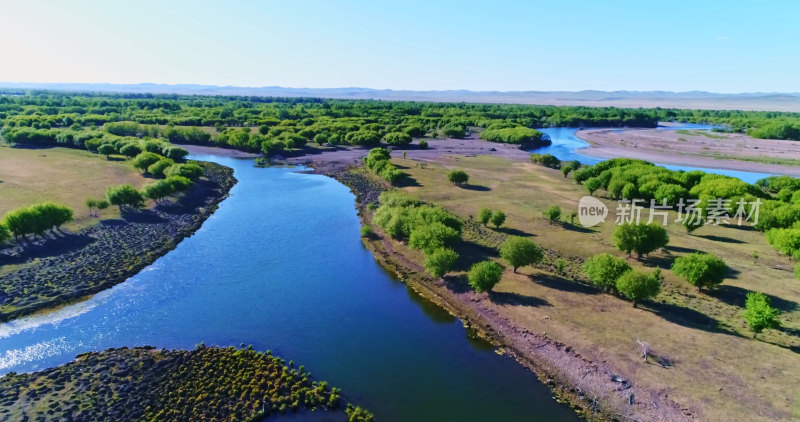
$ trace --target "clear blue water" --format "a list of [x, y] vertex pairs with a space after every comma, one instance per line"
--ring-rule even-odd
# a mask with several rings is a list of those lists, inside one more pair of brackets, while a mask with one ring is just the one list
[[113, 347], [147, 345], [170, 348], [192, 348], [199, 343], [223, 346], [249, 344], [303, 364], [315, 377], [343, 389], [347, 400], [365, 405], [382, 421], [525, 421], [578, 420], [570, 409], [553, 401], [549, 390], [513, 360], [497, 355], [488, 344], [470, 339], [461, 322], [410, 292], [405, 285], [385, 273], [361, 243], [353, 195], [341, 184], [324, 176], [299, 173], [299, 169], [254, 167], [252, 161], [208, 156], [192, 157], [232, 166], [239, 181], [217, 212], [193, 235], [139, 274], [89, 300], [46, 315], [27, 318], [0, 325], [0, 374], [37, 370], [65, 363], [80, 353]]
[[[579, 153], [581, 149], [591, 145], [575, 136], [575, 134], [579, 129], [575, 128], [544, 128], [538, 130], [550, 136], [553, 143], [549, 146], [535, 149], [530, 152], [553, 155], [563, 161], [577, 160], [583, 164], [592, 165], [605, 160]], [[659, 163], [653, 163], [675, 171], [682, 170], [686, 171], [699, 170], [714, 174], [719, 174], [738, 178], [749, 183], [755, 183], [757, 180], [774, 175], [772, 174], [721, 169], [663, 164]], [[659, 126], [657, 130], [677, 130], [681, 129], [708, 130], [714, 126], [686, 123], [679, 126]]]

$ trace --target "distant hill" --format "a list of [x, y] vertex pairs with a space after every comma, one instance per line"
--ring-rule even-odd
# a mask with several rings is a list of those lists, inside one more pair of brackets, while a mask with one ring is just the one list
[[654, 107], [778, 111], [789, 111], [800, 112], [800, 93], [754, 93], [722, 94], [699, 91], [679, 92], [657, 91], [598, 91], [590, 90], [573, 92], [561, 91], [480, 91], [458, 90], [429, 91], [387, 90], [354, 87], [336, 88], [290, 88], [273, 86], [263, 87], [246, 87], [180, 84], [174, 85], [145, 83], [141, 84], [28, 83], [0, 83], [0, 88], [93, 92], [202, 95], [223, 95], [332, 98], [345, 99], [373, 99], [407, 101], [502, 103], [554, 105], [610, 106], [621, 107]]

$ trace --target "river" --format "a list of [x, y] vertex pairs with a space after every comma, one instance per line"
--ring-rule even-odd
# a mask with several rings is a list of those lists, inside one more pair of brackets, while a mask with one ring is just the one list
[[579, 420], [571, 409], [554, 401], [549, 390], [531, 373], [510, 358], [499, 356], [489, 344], [471, 339], [461, 322], [412, 292], [383, 270], [361, 243], [354, 197], [347, 187], [328, 177], [303, 173], [301, 168], [256, 168], [251, 160], [206, 156], [192, 156], [200, 160], [213, 161], [233, 168], [239, 182], [197, 233], [132, 278], [83, 302], [51, 313], [0, 324], [0, 374], [38, 370], [66, 363], [80, 353], [113, 347], [151, 345], [168, 348], [192, 348], [199, 343], [222, 346], [247, 344], [303, 364], [317, 378], [343, 389], [347, 400], [370, 408], [380, 421], [524, 421]]
[[[574, 134], [581, 129], [573, 128], [557, 127], [559, 128], [544, 128], [538, 130], [550, 136], [552, 142], [550, 146], [535, 149], [530, 152], [542, 154], [551, 154], [563, 161], [571, 161], [575, 160], [587, 165], [593, 165], [605, 160], [580, 153], [581, 149], [589, 147], [589, 143], [579, 138]], [[774, 175], [772, 174], [722, 169], [682, 166], [658, 163], [653, 163], [676, 171], [681, 170], [686, 171], [699, 170], [710, 173], [736, 177], [748, 183], [755, 183], [757, 180]], [[660, 126], [656, 130], [678, 130], [682, 129], [701, 130], [709, 130], [714, 127], [709, 125], [687, 123], [682, 125]]]

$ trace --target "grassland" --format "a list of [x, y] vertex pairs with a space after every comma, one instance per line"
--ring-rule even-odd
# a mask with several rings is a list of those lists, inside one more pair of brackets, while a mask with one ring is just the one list
[[[719, 290], [708, 294], [699, 292], [666, 269], [663, 292], [640, 310], [619, 298], [582, 287], [572, 279], [580, 278], [580, 263], [587, 257], [604, 251], [621, 255], [610, 243], [613, 220], [590, 230], [569, 225], [550, 225], [541, 212], [554, 203], [569, 213], [586, 191], [558, 171], [495, 157], [445, 156], [438, 160], [425, 162], [396, 158], [392, 161], [410, 174], [412, 181], [402, 189], [423, 200], [439, 204], [469, 221], [483, 207], [503, 210], [507, 215], [506, 229], [492, 230], [468, 223], [459, 271], [449, 285], [463, 286], [463, 271], [474, 261], [490, 254], [508, 233], [529, 236], [549, 251], [547, 261], [537, 269], [523, 268], [515, 275], [508, 269], [494, 296], [480, 304], [513, 326], [545, 335], [574, 348], [590, 361], [607, 363], [654, 396], [667, 397], [685, 407], [685, 412], [705, 420], [788, 420], [793, 416], [800, 390], [796, 375], [800, 372], [800, 307], [800, 283], [792, 275], [793, 262], [775, 252], [760, 233], [747, 228], [707, 226], [688, 236], [678, 224], [668, 226], [671, 242], [667, 250], [633, 266], [668, 268], [676, 256], [695, 251], [714, 252], [727, 262], [732, 271]], [[741, 317], [746, 292], [751, 290], [766, 292], [781, 311], [782, 330], [770, 330], [754, 341]], [[675, 363], [670, 369], [642, 362], [637, 339], [650, 343], [655, 353]], [[470, 173], [470, 185], [462, 189], [446, 182], [446, 171], [458, 167]], [[395, 250], [410, 262], [419, 262], [419, 254], [398, 244]], [[553, 261], [563, 258], [567, 266], [563, 274], [557, 274]], [[612, 215], [616, 205], [608, 200]], [[645, 404], [652, 397], [638, 397]]]
[[[12, 209], [48, 200], [63, 203], [74, 210], [75, 221], [66, 227], [75, 230], [93, 225], [99, 220], [89, 216], [89, 212], [84, 203], [88, 197], [103, 198], [108, 186], [127, 183], [139, 188], [151, 181], [142, 176], [126, 161], [107, 160], [106, 157], [83, 150], [63, 148], [47, 148], [39, 149], [13, 148], [0, 143], [0, 216]], [[100, 218], [119, 218], [117, 207], [110, 207], [100, 213]]]

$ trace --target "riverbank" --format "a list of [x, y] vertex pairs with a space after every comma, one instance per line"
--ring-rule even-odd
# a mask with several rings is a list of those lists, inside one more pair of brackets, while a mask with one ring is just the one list
[[127, 213], [121, 219], [103, 220], [98, 224], [75, 233], [68, 233], [38, 244], [25, 246], [13, 245], [0, 251], [0, 264], [3, 266], [0, 281], [0, 321], [7, 321], [39, 311], [70, 303], [99, 292], [126, 280], [174, 248], [185, 238], [192, 235], [215, 210], [236, 182], [231, 169], [212, 163], [200, 162], [205, 171], [204, 177], [197, 182], [177, 202], [166, 202], [151, 209]]
[[607, 159], [621, 157], [627, 157], [665, 164], [775, 174], [783, 174], [800, 177], [800, 142], [781, 140], [757, 139], [742, 134], [722, 133], [694, 130], [674, 130], [605, 128], [580, 130], [574, 134], [591, 145], [575, 152], [597, 158]]
[[286, 413], [299, 412], [329, 413], [338, 420], [369, 421], [373, 418], [368, 412], [348, 406], [342, 411], [340, 390], [311, 380], [309, 372], [270, 354], [245, 349], [206, 347], [202, 345], [191, 351], [156, 349], [151, 347], [121, 348], [79, 355], [73, 362], [39, 372], [20, 374], [9, 373], [0, 379], [0, 418], [7, 420], [104, 420], [127, 421], [154, 420], [255, 421]]
[[[516, 325], [493, 308], [491, 294], [479, 294], [458, 285], [458, 279], [435, 280], [428, 276], [413, 252], [400, 242], [395, 241], [374, 227], [375, 237], [364, 239], [364, 244], [373, 254], [378, 262], [426, 299], [438, 305], [463, 321], [466, 328], [488, 341], [535, 373], [543, 383], [549, 386], [559, 400], [569, 403], [581, 416], [589, 420], [616, 420], [622, 415], [639, 420], [682, 421], [692, 418], [691, 412], [668, 399], [632, 383], [615, 372], [613, 362], [592, 362], [581, 355], [574, 347], [554, 340], [544, 333], [538, 333]], [[327, 167], [328, 174], [350, 187], [356, 195], [359, 210], [364, 224], [371, 224], [371, 213], [366, 205], [375, 201], [380, 192], [390, 187], [374, 177], [362, 167], [344, 169]], [[636, 397], [654, 397], [659, 404], [638, 402], [633, 405], [620, 405]], [[471, 224], [473, 230], [480, 230], [481, 225]]]
[[[673, 259], [687, 252], [702, 250], [723, 257], [734, 273], [717, 292], [702, 295], [667, 269], [661, 295], [638, 310], [625, 301], [576, 282], [583, 256], [616, 251], [610, 241], [613, 225], [584, 230], [570, 225], [550, 225], [540, 213], [553, 203], [569, 210], [585, 192], [556, 171], [490, 156], [465, 157], [443, 154], [440, 164], [396, 157], [393, 162], [412, 176], [400, 189], [415, 197], [444, 207], [467, 221], [463, 244], [456, 249], [465, 258], [444, 281], [432, 280], [422, 271], [420, 253], [384, 235], [365, 242], [377, 260], [425, 297], [462, 319], [466, 324], [538, 373], [545, 382], [589, 418], [682, 421], [695, 419], [725, 420], [746, 414], [749, 420], [790, 420], [797, 393], [791, 374], [798, 364], [791, 327], [795, 326], [796, 281], [791, 276], [791, 266], [764, 241], [762, 234], [723, 227], [706, 227], [698, 237], [671, 226], [669, 250], [649, 263], [634, 262], [634, 266], [668, 268]], [[490, 257], [508, 233], [533, 237], [540, 246], [559, 254], [545, 259], [547, 265], [512, 273], [509, 269], [493, 294], [479, 295], [470, 291], [463, 276], [470, 262]], [[769, 293], [782, 308], [783, 330], [771, 330], [753, 342], [741, 319], [744, 292], [752, 288]], [[349, 171], [327, 164], [321, 167], [350, 187], [360, 197], [375, 198], [374, 185], [388, 186], [360, 168]], [[506, 210], [508, 230], [483, 229], [470, 219], [483, 206]], [[651, 344], [674, 365], [666, 368], [643, 362], [636, 342], [639, 338]], [[469, 173], [472, 189], [461, 189], [445, 183], [447, 170], [460, 167]], [[358, 201], [363, 221], [370, 222], [368, 199]], [[560, 257], [566, 262], [564, 272], [555, 269]], [[752, 261], [752, 250], [759, 250], [759, 262]], [[757, 381], [768, 372], [771, 383]], [[348, 178], [357, 177], [355, 186]], [[736, 236], [738, 242], [725, 241]]]

